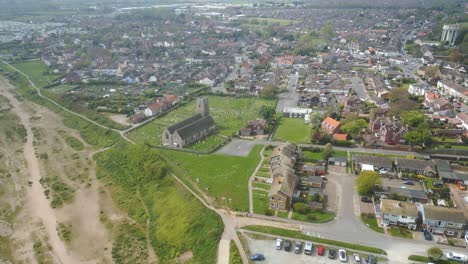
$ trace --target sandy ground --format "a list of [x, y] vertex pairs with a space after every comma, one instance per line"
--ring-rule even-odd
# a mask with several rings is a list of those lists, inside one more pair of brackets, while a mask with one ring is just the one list
[[128, 118], [123, 114], [110, 114], [109, 117], [112, 120], [120, 124], [133, 126], [133, 124], [129, 122]]
[[[27, 140], [24, 144], [23, 151], [26, 168], [25, 178], [33, 183], [30, 187], [22, 187], [25, 189], [24, 210], [20, 211], [15, 222], [11, 239], [14, 247], [13, 254], [17, 261], [27, 263], [36, 263], [37, 254], [33, 249], [33, 243], [39, 241], [50, 247], [47, 260], [57, 263], [111, 263], [111, 254], [112, 240], [106, 228], [100, 221], [101, 205], [98, 191], [100, 187], [95, 177], [94, 164], [91, 157], [94, 150], [88, 146], [78, 154], [65, 143], [63, 135], [72, 135], [79, 139], [77, 132], [62, 126], [61, 117], [42, 107], [26, 102], [19, 102], [8, 89], [12, 89], [10, 85], [0, 78], [0, 93], [9, 99], [13, 112], [17, 114], [28, 133]], [[53, 173], [74, 189], [74, 198], [72, 202], [58, 209], [52, 209], [49, 201], [44, 194], [44, 188], [39, 182], [41, 176], [49, 176]], [[58, 236], [57, 227], [59, 223], [71, 225], [72, 237], [70, 242], [66, 243]], [[37, 157], [41, 153], [47, 153], [49, 157], [46, 161]], [[47, 246], [43, 247], [47, 250]]]

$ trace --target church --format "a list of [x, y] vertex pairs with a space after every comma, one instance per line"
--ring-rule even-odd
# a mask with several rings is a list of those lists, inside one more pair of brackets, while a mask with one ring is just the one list
[[197, 142], [207, 137], [215, 132], [217, 128], [213, 118], [209, 115], [208, 98], [206, 97], [198, 97], [197, 100], [197, 114], [184, 120], [180, 122], [170, 126], [165, 129], [162, 134], [162, 142], [164, 146], [179, 147], [181, 148]]

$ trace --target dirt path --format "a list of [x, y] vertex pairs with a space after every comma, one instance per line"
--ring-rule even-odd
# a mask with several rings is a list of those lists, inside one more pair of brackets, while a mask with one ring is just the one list
[[27, 206], [36, 217], [40, 219], [44, 226], [54, 255], [58, 263], [79, 263], [79, 261], [70, 255], [57, 233], [57, 219], [55, 213], [49, 205], [49, 203], [44, 194], [44, 190], [42, 186], [39, 182], [41, 176], [40, 174], [39, 163], [35, 154], [33, 143], [33, 134], [29, 118], [30, 118], [29, 114], [25, 111], [24, 106], [7, 90], [10, 86], [4, 79], [0, 79], [0, 89], [2, 90], [2, 94], [9, 100], [15, 112], [20, 119], [27, 132], [27, 139], [24, 145], [24, 156], [26, 161], [29, 174], [29, 180], [33, 183], [27, 195]]

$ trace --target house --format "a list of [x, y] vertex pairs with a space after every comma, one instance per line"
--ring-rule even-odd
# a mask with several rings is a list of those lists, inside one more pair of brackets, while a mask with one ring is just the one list
[[377, 171], [381, 173], [389, 173], [393, 172], [393, 163], [392, 159], [386, 157], [374, 156], [365, 155], [357, 154], [353, 154], [352, 157], [353, 167], [356, 172], [365, 171]]
[[388, 186], [382, 186], [373, 194], [378, 195], [382, 198], [396, 197], [403, 198], [412, 202], [422, 203], [424, 204], [429, 203], [430, 199], [424, 191], [420, 190], [396, 187]]
[[308, 179], [307, 184], [308, 182], [308, 186], [315, 188], [322, 188], [322, 181], [323, 181], [321, 176], [309, 176]]
[[450, 111], [454, 110], [454, 106], [444, 98], [440, 98], [433, 101], [432, 107], [433, 111], [443, 111], [450, 110]]
[[430, 205], [419, 206], [423, 220], [422, 218], [423, 227], [431, 232], [435, 234], [448, 236], [449, 237], [453, 237], [462, 238], [465, 233], [466, 220], [462, 209], [449, 208]]
[[130, 121], [134, 124], [140, 123], [142, 121], [146, 118], [145, 114], [143, 112], [139, 112], [141, 113], [138, 113], [134, 115], [130, 118]]
[[460, 121], [461, 122], [460, 124], [462, 128], [463, 126], [463, 129], [468, 130], [468, 114], [464, 113], [460, 113], [456, 115], [456, 119]]
[[215, 83], [214, 79], [212, 79], [208, 77], [204, 77], [204, 78], [199, 80], [199, 83], [205, 85], [210, 86], [208, 87], [213, 87]]
[[347, 134], [333, 134], [333, 139], [337, 141], [346, 141], [347, 139]]
[[409, 93], [416, 96], [423, 96], [427, 93], [426, 92], [430, 90], [430, 86], [426, 85], [428, 84], [418, 83], [420, 84], [410, 84], [408, 90]]
[[170, 126], [165, 129], [162, 134], [162, 141], [165, 146], [181, 147], [181, 148], [196, 142], [205, 138], [212, 134], [216, 131], [216, 125], [213, 119], [209, 114], [208, 101], [207, 97], [198, 97], [197, 100], [197, 109], [198, 113], [193, 116], [186, 119], [180, 122]]
[[435, 163], [438, 173], [438, 174], [442, 180], [446, 182], [455, 183], [458, 181], [468, 181], [468, 174], [465, 174], [454, 172], [451, 166], [449, 161], [440, 159], [433, 159], [434, 164]]
[[336, 133], [339, 131], [340, 127], [340, 122], [330, 117], [328, 117], [322, 122], [321, 127], [325, 132], [331, 135]]
[[437, 87], [439, 90], [441, 94], [452, 97], [455, 99], [460, 100], [466, 103], [468, 103], [468, 87], [449, 81], [438, 81], [437, 83]]
[[311, 113], [312, 113], [312, 109], [306, 108], [298, 108], [290, 107], [287, 107], [283, 108], [283, 115], [284, 117], [295, 118], [304, 118]]
[[370, 122], [369, 126], [372, 133], [374, 137], [381, 141], [391, 145], [395, 145], [398, 144], [403, 136], [407, 131], [406, 127], [397, 119], [393, 118], [385, 117], [378, 117]]
[[414, 173], [415, 174], [423, 175], [429, 177], [433, 177], [437, 176], [437, 172], [433, 162], [425, 160], [410, 159], [406, 159], [398, 158], [396, 160], [397, 173], [398, 172], [400, 176], [404, 174]]
[[298, 179], [293, 168], [296, 161], [296, 157], [297, 147], [289, 142], [283, 143], [274, 148], [270, 160], [270, 170], [272, 178], [272, 183], [268, 194], [269, 208], [275, 210], [289, 210], [292, 204], [292, 199], [295, 188], [298, 182]]
[[239, 134], [241, 136], [245, 136], [264, 135], [266, 132], [266, 127], [267, 123], [266, 120], [262, 119], [258, 119], [256, 120], [252, 120], [248, 121], [247, 126], [244, 128], [240, 129]]
[[382, 225], [386, 226], [390, 225], [403, 226], [407, 227], [409, 229], [415, 230], [417, 226], [418, 213], [418, 209], [414, 203], [400, 201], [387, 199], [381, 199], [380, 207], [381, 217], [381, 221]]

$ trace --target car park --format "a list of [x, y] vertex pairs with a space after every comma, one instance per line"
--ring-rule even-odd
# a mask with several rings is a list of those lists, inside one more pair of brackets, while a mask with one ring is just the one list
[[301, 253], [302, 247], [302, 242], [298, 241], [296, 241], [295, 244], [294, 249], [294, 253], [299, 254]]
[[355, 264], [361, 264], [361, 258], [359, 254], [353, 254], [353, 260]]
[[325, 254], [325, 249], [324, 247], [320, 245], [320, 246], [317, 247], [317, 255], [322, 256], [326, 255]]
[[254, 254], [250, 256], [250, 260], [255, 261], [261, 261], [265, 260], [265, 258], [263, 254], [255, 253], [257, 254]]
[[328, 258], [331, 259], [335, 259], [337, 254], [336, 249], [329, 249]]
[[468, 261], [468, 256], [463, 254], [452, 252], [448, 252], [446, 255], [447, 259], [459, 262], [464, 262]]
[[370, 254], [369, 254], [366, 259], [367, 264], [377, 264], [377, 259], [374, 255]]
[[283, 240], [278, 238], [276, 241], [276, 248], [277, 250], [281, 250], [283, 246]]
[[306, 241], [305, 243], [304, 250], [304, 254], [309, 255], [313, 254], [312, 253], [313, 247], [313, 243], [310, 241]]
[[347, 254], [346, 250], [342, 249], [339, 249], [338, 254], [339, 260], [342, 262], [347, 262], [348, 260]]
[[290, 252], [292, 247], [292, 242], [289, 240], [285, 240], [284, 243], [284, 250], [288, 252]]

